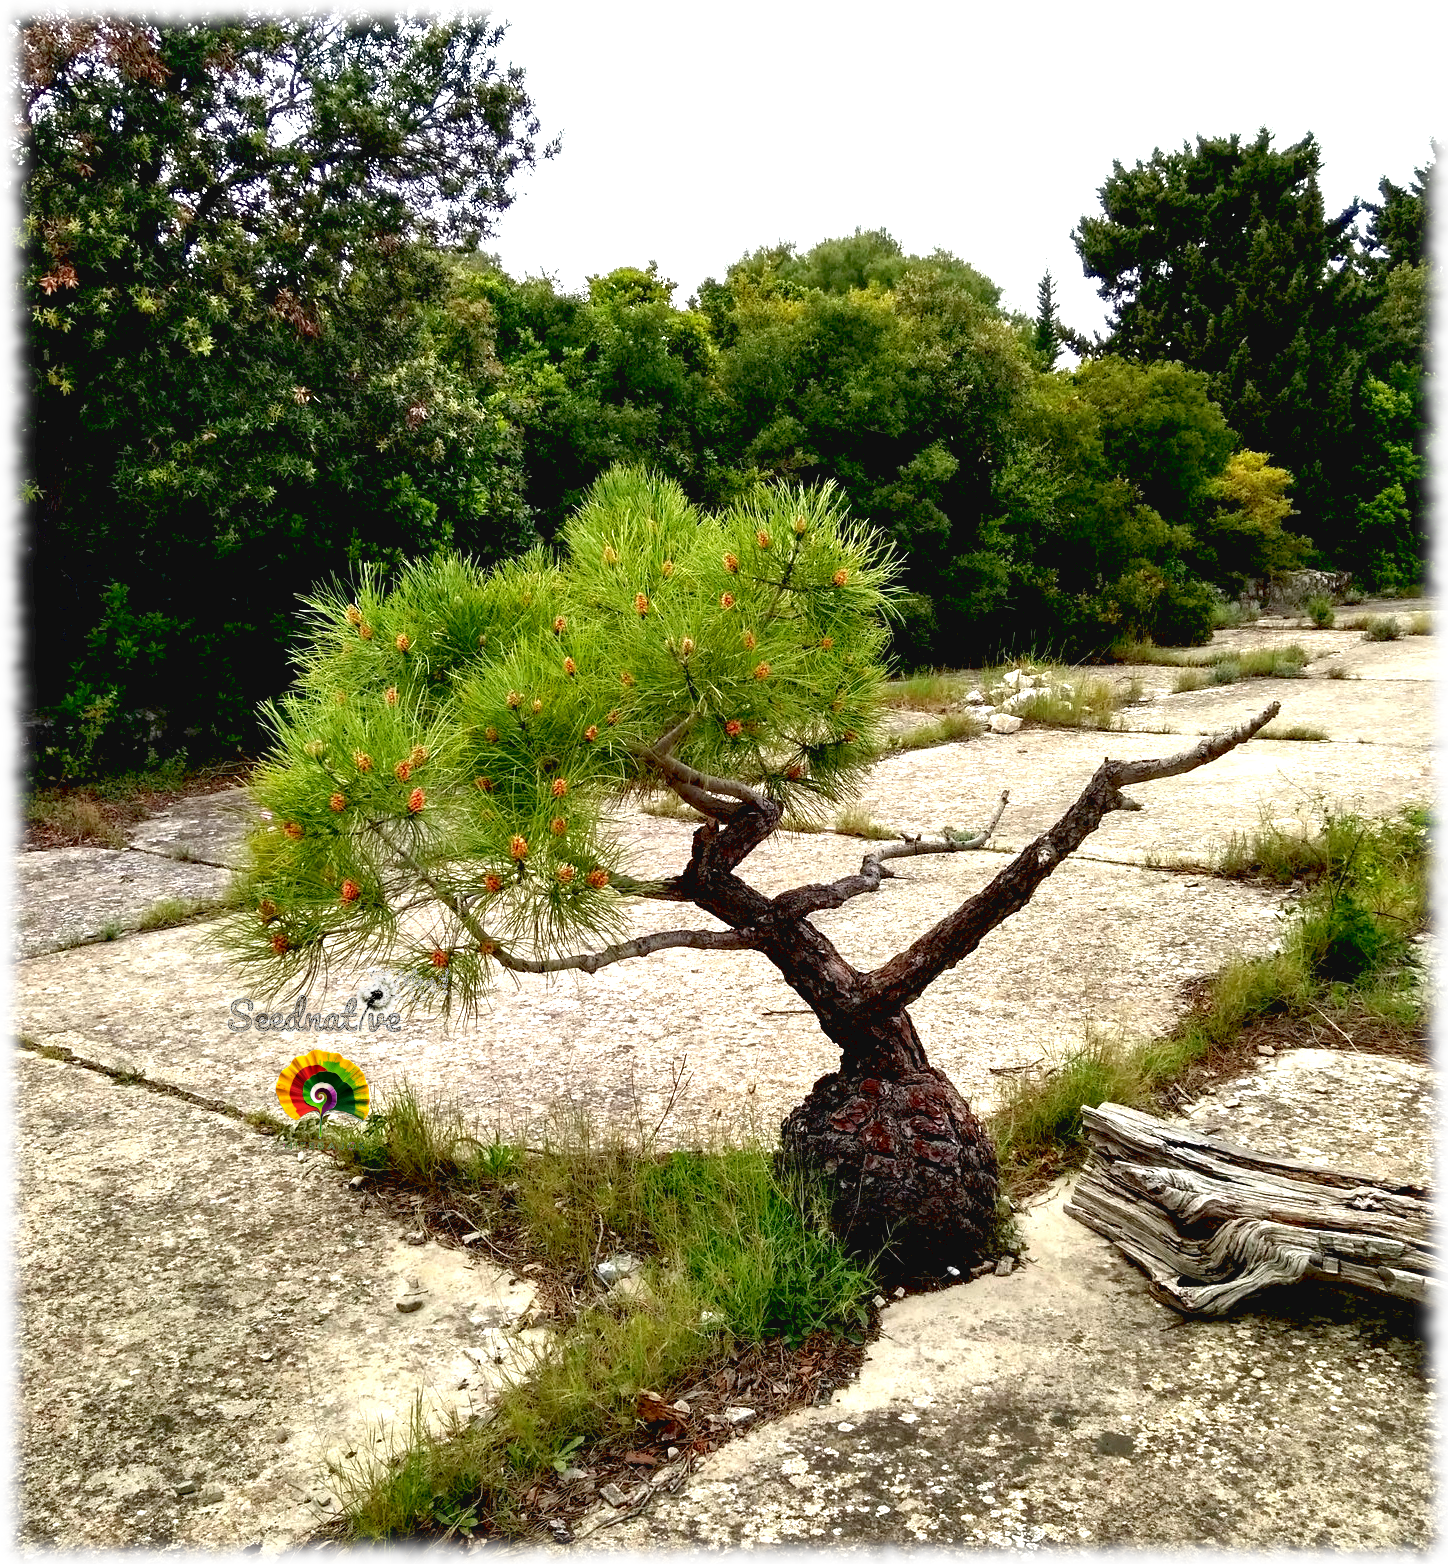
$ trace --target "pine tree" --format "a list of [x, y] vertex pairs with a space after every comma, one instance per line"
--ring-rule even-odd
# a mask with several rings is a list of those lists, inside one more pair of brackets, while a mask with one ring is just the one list
[[1043, 360], [1047, 370], [1053, 369], [1060, 354], [1062, 337], [1057, 319], [1053, 279], [1048, 269], [1038, 285], [1038, 303], [1032, 345]]
[[[851, 1245], [906, 1272], [967, 1262], [982, 1251], [994, 1222], [999, 1175], [991, 1142], [959, 1092], [928, 1061], [906, 1007], [1016, 909], [1112, 809], [1136, 807], [1120, 786], [1190, 770], [1243, 741], [1277, 711], [1169, 761], [1106, 762], [1063, 819], [912, 945], [869, 973], [849, 965], [809, 916], [883, 887], [894, 859], [978, 848], [991, 836], [1007, 799], [983, 830], [875, 847], [856, 874], [766, 897], [736, 873], [790, 812], [815, 816], [849, 796], [880, 747], [885, 622], [898, 565], [867, 526], [850, 520], [836, 491], [778, 485], [718, 516], [700, 515], [674, 483], [618, 468], [602, 477], [562, 532], [562, 564], [541, 550], [489, 572], [448, 556], [413, 564], [389, 590], [369, 572], [352, 598], [339, 589], [310, 599], [310, 641], [295, 688], [266, 712], [276, 740], [252, 787], [272, 821], [254, 835], [245, 887], [250, 907], [221, 929], [221, 947], [279, 993], [305, 991], [329, 961], [399, 960], [418, 992], [444, 1010], [471, 1010], [497, 971], [544, 973], [597, 968], [669, 948], [762, 952], [813, 1011], [842, 1058], [783, 1124], [785, 1156], [831, 1183], [835, 1226]], [[623, 789], [667, 788], [705, 817], [679, 874], [653, 882], [630, 877], [607, 811]], [[694, 904], [724, 925], [630, 936], [627, 907], [641, 898]]]

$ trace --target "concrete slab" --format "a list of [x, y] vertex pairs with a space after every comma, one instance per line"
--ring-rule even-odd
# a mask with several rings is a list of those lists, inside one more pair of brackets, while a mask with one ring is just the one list
[[[22, 1545], [77, 1549], [174, 1546], [279, 1551], [312, 1531], [327, 1512], [314, 1498], [331, 1491], [326, 1462], [383, 1451], [419, 1392], [435, 1425], [449, 1408], [465, 1415], [486, 1404], [501, 1372], [538, 1333], [518, 1330], [533, 1293], [475, 1256], [401, 1243], [397, 1224], [346, 1186], [329, 1159], [297, 1154], [213, 1112], [22, 1050], [18, 1053], [18, 1272], [23, 1279], [17, 1336], [23, 1397], [17, 1434]], [[394, 1306], [412, 1276], [425, 1288], [423, 1308], [404, 1315]], [[176, 1487], [195, 1482], [198, 1491], [178, 1498]]]
[[163, 900], [217, 902], [232, 878], [230, 870], [203, 863], [182, 863], [143, 852], [77, 847], [16, 854], [15, 917], [11, 946], [16, 958], [30, 957], [103, 937], [105, 930], [128, 930], [150, 909]]
[[[1024, 1215], [1029, 1263], [1012, 1274], [890, 1304], [860, 1377], [825, 1406], [800, 1411], [726, 1446], [647, 1518], [578, 1534], [580, 1543], [603, 1551], [796, 1545], [883, 1549], [920, 1544], [1008, 1549], [1050, 1547], [1425, 1549], [1433, 1533], [1433, 1388], [1416, 1318], [1401, 1306], [1306, 1287], [1277, 1289], [1229, 1320], [1185, 1322], [1149, 1297], [1143, 1276], [1106, 1241], [1063, 1214], [1063, 1186]], [[1359, 1166], [1375, 1155], [1386, 1170], [1411, 1178], [1431, 1154], [1431, 1118], [1422, 1110], [1427, 1068], [1322, 1049], [1273, 1059], [1252, 1080], [1284, 1154], [1306, 1156], [1315, 1144], [1337, 1165]], [[1294, 1117], [1303, 1088], [1322, 1088], [1322, 1109], [1307, 1126]]]
[[245, 864], [245, 836], [260, 821], [260, 812], [243, 787], [188, 798], [130, 829], [131, 845], [144, 850], [186, 860], [233, 868]]
[[[838, 1053], [768, 961], [756, 954], [679, 950], [606, 968], [594, 976], [503, 978], [488, 1013], [450, 1029], [419, 1016], [393, 1031], [332, 1034], [321, 1039], [358, 1063], [382, 1098], [400, 1078], [459, 1097], [488, 1124], [510, 1129], [568, 1098], [607, 1118], [657, 1120], [672, 1090], [670, 1063], [687, 1059], [688, 1073], [668, 1128], [682, 1138], [755, 1116], [769, 1135], [820, 1075], [837, 1067]], [[987, 937], [977, 953], [933, 985], [912, 1011], [930, 1056], [981, 1109], [990, 1108], [1000, 1077], [991, 1071], [1078, 1042], [1087, 1023], [1149, 1031], [1168, 1028], [1182, 1006], [1181, 985], [1241, 954], [1267, 953], [1278, 939], [1282, 894], [1216, 880], [1068, 859], [1024, 910]], [[274, 1107], [274, 1082], [289, 1058], [317, 1044], [319, 1035], [245, 1027], [254, 1010], [230, 1008], [248, 992], [219, 956], [204, 948], [204, 927], [188, 926], [29, 961], [17, 973], [14, 1014], [22, 1033], [69, 1047], [81, 1056], [222, 1097], [244, 1110]], [[920, 934], [1000, 870], [1003, 855], [976, 853], [911, 861], [880, 891], [817, 918], [848, 960], [873, 967]], [[789, 836], [772, 841], [751, 860], [751, 880], [768, 891], [854, 871], [864, 844], [832, 835]], [[690, 827], [656, 819], [637, 830], [643, 863], [683, 865]], [[694, 909], [648, 903], [631, 920], [635, 931], [711, 923]], [[307, 1008], [339, 1014], [365, 972], [338, 969]]]

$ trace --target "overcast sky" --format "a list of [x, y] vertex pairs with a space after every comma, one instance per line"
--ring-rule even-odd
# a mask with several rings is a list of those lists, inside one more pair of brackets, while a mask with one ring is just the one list
[[502, 56], [523, 67], [547, 136], [563, 134], [561, 155], [518, 181], [516, 204], [501, 217], [492, 247], [514, 275], [545, 272], [574, 289], [590, 274], [653, 259], [678, 286], [677, 304], [747, 250], [783, 239], [802, 247], [861, 228], [886, 228], [910, 253], [948, 248], [1002, 286], [1007, 306], [1033, 312], [1037, 281], [1048, 266], [1057, 282], [1061, 318], [1088, 333], [1106, 318], [1068, 237], [1118, 159], [1127, 166], [1201, 135], [1253, 135], [1265, 124], [1280, 148], [1312, 132], [1322, 148], [1324, 202], [1335, 213], [1357, 196], [1372, 198], [1384, 173], [1402, 185], [1430, 158], [1430, 136], [1448, 142], [1448, 6], [1395, 0], [1349, 12], [1276, 0], [1217, 0], [1216, 5], [948, 4], [732, 0], [728, 5], [652, 0], [501, 0], [492, 14], [509, 25]]

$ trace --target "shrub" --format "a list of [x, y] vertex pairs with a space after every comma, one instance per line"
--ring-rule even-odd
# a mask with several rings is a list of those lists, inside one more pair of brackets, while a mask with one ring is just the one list
[[1308, 598], [1304, 606], [1306, 613], [1314, 627], [1321, 629], [1332, 629], [1337, 619], [1330, 599], [1322, 594]]
[[1376, 617], [1367, 618], [1364, 627], [1364, 639], [1373, 642], [1395, 641], [1400, 637], [1401, 629], [1396, 616]]

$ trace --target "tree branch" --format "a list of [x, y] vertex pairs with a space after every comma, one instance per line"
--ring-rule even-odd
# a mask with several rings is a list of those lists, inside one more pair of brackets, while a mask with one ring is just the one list
[[1216, 760], [1249, 739], [1277, 715], [1281, 705], [1274, 701], [1265, 711], [1236, 728], [1207, 738], [1191, 750], [1157, 760], [1123, 761], [1104, 760], [1082, 794], [1050, 830], [1034, 840], [984, 888], [895, 957], [863, 978], [858, 1005], [864, 1013], [891, 1012], [910, 1004], [940, 975], [975, 949], [988, 932], [1026, 905], [1040, 884], [1112, 811], [1142, 807], [1119, 791], [1122, 786], [1179, 775]]
[[[749, 787], [732, 779], [711, 776], [701, 773], [655, 746], [640, 751], [640, 758], [653, 765], [675, 791], [684, 797], [680, 784], [702, 794], [711, 794], [737, 800], [741, 805], [764, 808], [765, 799]], [[692, 797], [686, 797], [687, 802], [716, 818], [730, 818], [736, 809], [714, 801], [707, 810]]]
[[943, 840], [926, 842], [919, 838], [903, 840], [865, 855], [859, 873], [828, 884], [812, 884], [787, 891], [774, 898], [772, 905], [780, 919], [797, 919], [816, 911], [838, 907], [856, 895], [877, 891], [883, 880], [895, 877], [892, 871], [884, 866], [883, 860], [928, 854], [966, 851], [982, 848], [996, 829], [1008, 801], [1008, 791], [1003, 791], [999, 804], [990, 822], [976, 836], [966, 837], [947, 832]]
[[580, 970], [590, 973], [621, 960], [645, 956], [662, 949], [685, 948], [708, 950], [727, 950], [751, 948], [753, 941], [748, 931], [728, 929], [717, 931], [684, 929], [646, 935], [594, 952], [586, 952], [579, 955], [538, 960], [516, 957], [498, 947], [491, 954], [507, 969], [515, 972], [548, 973], [570, 970]]

